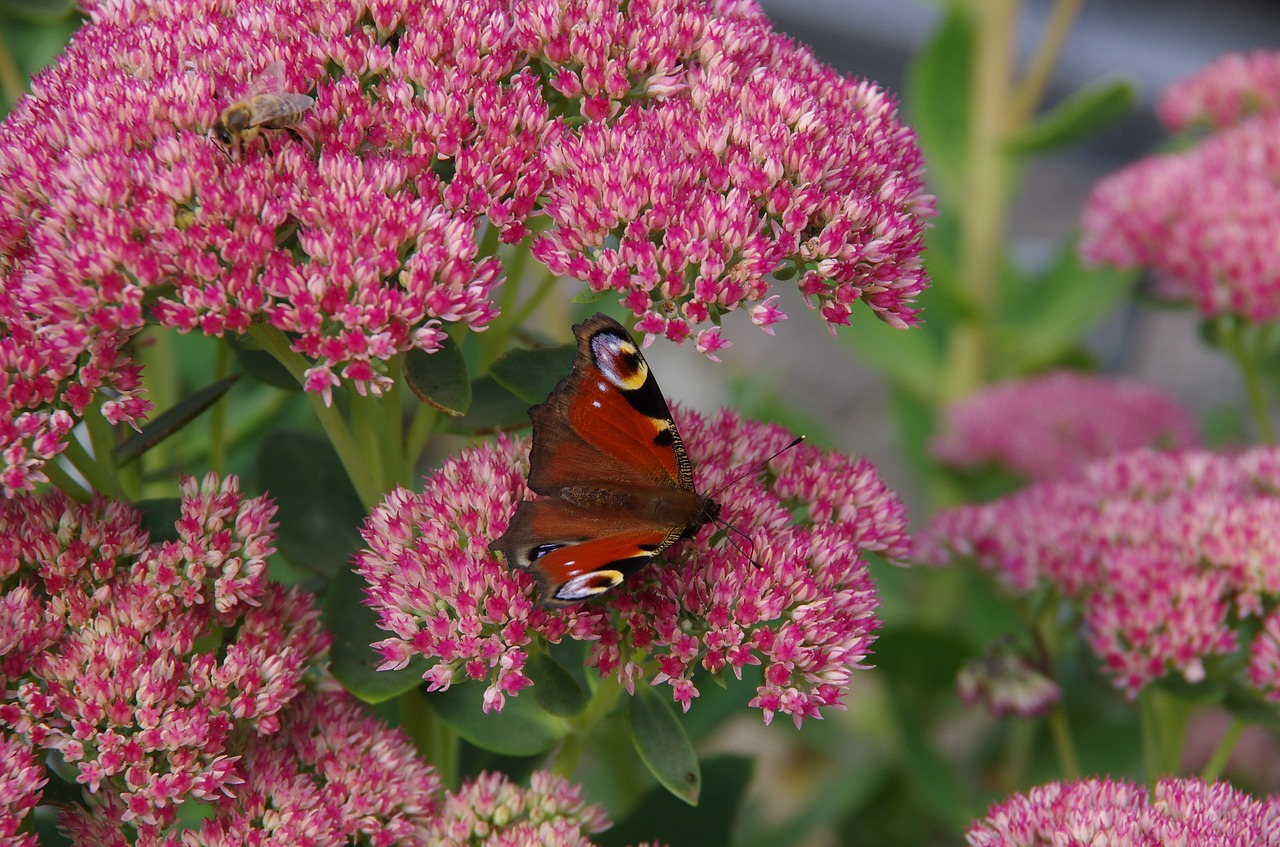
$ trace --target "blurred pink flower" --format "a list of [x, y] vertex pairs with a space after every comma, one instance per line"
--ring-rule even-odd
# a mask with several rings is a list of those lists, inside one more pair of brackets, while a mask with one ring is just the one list
[[1016, 716], [1026, 718], [1043, 715], [1062, 698], [1061, 687], [1011, 644], [1004, 640], [998, 640], [990, 645], [981, 656], [965, 663], [957, 674], [957, 692], [961, 700], [968, 705], [982, 705], [996, 717]]
[[[526, 444], [511, 437], [465, 450], [425, 481], [422, 493], [394, 490], [370, 517], [363, 532], [367, 548], [357, 556], [357, 570], [369, 581], [368, 601], [391, 636], [376, 644], [387, 668], [403, 667], [417, 655], [432, 660], [423, 677], [435, 691], [464, 678], [489, 680], [485, 709], [495, 708], [532, 683], [523, 671], [530, 645], [541, 640], [556, 643], [567, 637], [592, 643], [588, 663], [604, 675], [617, 675], [629, 691], [638, 683], [667, 684], [685, 709], [699, 692], [692, 679], [699, 667], [715, 674], [761, 664], [763, 676], [753, 703], [769, 722], [778, 711], [795, 719], [820, 716], [821, 707], [839, 707], [854, 669], [862, 667], [879, 624], [874, 614], [878, 601], [862, 553], [870, 550], [895, 559], [907, 550], [905, 509], [868, 463], [802, 445], [779, 455], [766, 469], [724, 490], [721, 518], [753, 539], [754, 566], [741, 551], [706, 529], [667, 561], [651, 564], [602, 602], [553, 611], [535, 606], [537, 588], [530, 574], [510, 568], [486, 546], [502, 533], [519, 500], [531, 496], [525, 484]], [[725, 411], [710, 419], [677, 409], [676, 418], [694, 466], [699, 491], [709, 492], [789, 442], [789, 434], [777, 427], [745, 422]]]
[[1028, 480], [1042, 480], [1072, 475], [1089, 461], [1146, 445], [1170, 450], [1199, 446], [1198, 426], [1189, 412], [1159, 389], [1140, 382], [1065, 371], [990, 386], [945, 410], [941, 430], [931, 444], [933, 454], [943, 463], [965, 469], [994, 463]]
[[1173, 83], [1163, 94], [1157, 107], [1158, 118], [1171, 130], [1181, 131], [1198, 122], [1221, 128], [1237, 123], [1253, 115], [1280, 112], [1280, 52], [1260, 50], [1249, 54], [1230, 53], [1222, 56], [1192, 75]]
[[1205, 317], [1232, 314], [1258, 324], [1280, 317], [1280, 128], [1280, 54], [1259, 54], [1247, 58], [1227, 57], [1192, 78], [1173, 85], [1162, 102], [1161, 114], [1174, 129], [1201, 117], [1224, 128], [1186, 150], [1148, 157], [1101, 181], [1092, 192], [1083, 215], [1082, 255], [1090, 263], [1153, 269], [1159, 294], [1167, 299], [1193, 302]]
[[[969, 556], [1016, 592], [1027, 595], [1047, 582], [1080, 609], [1087, 641], [1116, 686], [1133, 696], [1145, 685], [1175, 670], [1194, 683], [1205, 677], [1204, 659], [1237, 651], [1241, 638], [1256, 628], [1251, 624], [1280, 598], [1280, 448], [1261, 448], [1233, 456], [1197, 451], [1167, 454], [1142, 449], [1088, 465], [1076, 479], [1038, 484], [994, 502], [960, 507], [941, 513], [918, 538], [917, 557], [938, 563]], [[1269, 697], [1280, 698], [1280, 663], [1268, 665], [1266, 641], [1256, 640], [1253, 685]]]
[[1087, 779], [1042, 785], [991, 806], [985, 818], [972, 824], [965, 837], [969, 847], [1041, 847], [1045, 845], [1107, 845], [1111, 847], [1151, 847], [1176, 844], [1221, 847], [1273, 847], [1280, 844], [1280, 802], [1274, 797], [1259, 801], [1225, 783], [1205, 783], [1199, 780], [1164, 778], [1149, 792], [1145, 786], [1111, 779]]
[[[438, 3], [260, 0], [238, 4], [233, 16], [218, 2], [86, 2], [91, 20], [0, 127], [0, 421], [0, 481], [8, 494], [42, 482], [41, 464], [60, 450], [71, 422], [97, 401], [111, 422], [135, 422], [151, 410], [123, 345], [147, 323], [215, 336], [244, 334], [257, 322], [282, 330], [307, 363], [305, 388], [325, 393], [342, 384], [377, 395], [392, 383], [387, 361], [412, 348], [438, 350], [449, 322], [482, 331], [498, 313], [491, 294], [505, 276], [497, 241], [523, 246], [555, 273], [616, 291], [646, 333], [680, 341], [695, 334], [708, 356], [727, 345], [708, 324], [741, 306], [764, 328], [777, 319], [769, 291], [773, 271], [796, 271], [801, 289], [832, 325], [846, 324], [857, 300], [897, 327], [915, 323], [913, 300], [927, 284], [920, 237], [933, 200], [922, 192], [920, 152], [887, 93], [872, 84], [842, 77], [772, 30], [754, 3], [740, 0], [613, 0], [587, 5], [558, 0], [448, 0]], [[209, 135], [214, 121], [275, 60], [284, 63], [286, 90], [315, 97], [298, 128], [305, 142], [271, 129], [229, 154]]]

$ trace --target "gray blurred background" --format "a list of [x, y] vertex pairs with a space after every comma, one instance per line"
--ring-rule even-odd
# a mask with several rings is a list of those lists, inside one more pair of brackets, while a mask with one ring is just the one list
[[[1084, 147], [1033, 160], [1026, 172], [1008, 229], [1015, 254], [1030, 266], [1043, 259], [1075, 231], [1084, 199], [1097, 179], [1146, 154], [1165, 137], [1151, 111], [1168, 83], [1192, 73], [1225, 52], [1280, 47], [1280, 3], [1242, 0], [1097, 0], [1086, 2], [1065, 48], [1048, 95], [1048, 104], [1092, 81], [1120, 75], [1139, 87], [1140, 107], [1137, 112]], [[779, 288], [789, 320], [777, 325], [777, 338], [769, 339], [740, 315], [726, 320], [726, 335], [736, 346], [722, 354], [723, 365], [706, 362], [688, 346], [656, 344], [646, 351], [669, 397], [710, 412], [727, 400], [734, 380], [745, 393], [771, 395], [806, 416], [838, 449], [872, 458], [886, 479], [915, 506], [916, 495], [897, 455], [886, 393], [876, 377], [853, 360], [847, 347], [829, 336], [820, 322], [785, 285]], [[863, 0], [759, 0], [780, 30], [809, 45], [822, 60], [845, 74], [868, 77], [901, 96], [907, 63], [937, 25], [941, 3]], [[1161, 386], [1202, 416], [1212, 416], [1217, 408], [1242, 406], [1244, 395], [1232, 364], [1200, 343], [1192, 312], [1143, 309], [1116, 318], [1089, 340], [1092, 347], [1111, 372], [1142, 378]], [[1019, 32], [1023, 57], [1036, 41], [1050, 5], [1049, 0], [1027, 0]], [[925, 517], [913, 508], [914, 520]]]

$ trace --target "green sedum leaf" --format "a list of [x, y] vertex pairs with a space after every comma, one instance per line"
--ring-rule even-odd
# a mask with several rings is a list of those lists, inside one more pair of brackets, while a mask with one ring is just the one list
[[611, 289], [605, 289], [600, 291], [596, 291], [588, 287], [574, 295], [568, 301], [575, 304], [592, 304], [599, 301], [611, 293]]
[[967, 150], [971, 75], [974, 46], [974, 31], [970, 15], [956, 3], [947, 13], [937, 31], [916, 55], [907, 73], [905, 107], [929, 166], [929, 176], [943, 194], [954, 196], [959, 193]]
[[271, 354], [257, 346], [253, 339], [248, 336], [230, 337], [229, 342], [238, 363], [245, 373], [254, 379], [267, 385], [287, 391], [302, 391], [302, 385], [285, 366]]
[[576, 354], [576, 345], [561, 345], [555, 347], [511, 350], [494, 361], [490, 369], [490, 374], [497, 383], [528, 404], [537, 404], [543, 402], [560, 381], [570, 374]]
[[585, 692], [574, 676], [548, 653], [531, 654], [523, 671], [533, 682], [531, 692], [536, 702], [551, 715], [564, 718], [576, 716], [586, 708], [587, 700]]
[[475, 380], [472, 384], [473, 401], [466, 415], [448, 420], [444, 425], [449, 431], [480, 434], [513, 430], [528, 426], [530, 422], [528, 415], [529, 402], [521, 399], [498, 383], [490, 375]]
[[1088, 268], [1081, 265], [1072, 240], [1065, 245], [1049, 268], [1041, 274], [1030, 279], [1023, 278], [1002, 301], [995, 332], [998, 345], [999, 376], [1014, 376], [1035, 372], [1058, 362], [1077, 346], [1090, 329], [1114, 312], [1121, 303], [1130, 298], [1138, 276], [1136, 272], [1109, 268]]
[[698, 808], [693, 808], [664, 789], [657, 787], [643, 795], [632, 812], [610, 829], [595, 836], [594, 840], [604, 847], [618, 847], [643, 842], [667, 844], [671, 847], [728, 847], [737, 843], [735, 825], [747, 786], [753, 775], [755, 760], [742, 756], [722, 755], [709, 758], [704, 767], [706, 788]]
[[688, 736], [673, 710], [672, 702], [650, 685], [636, 686], [635, 696], [629, 699], [628, 722], [631, 739], [641, 759], [648, 767], [660, 784], [674, 795], [690, 805], [697, 805], [702, 785], [698, 760]]
[[454, 685], [445, 691], [424, 693], [424, 699], [433, 712], [462, 738], [479, 748], [507, 756], [529, 756], [547, 752], [568, 734], [567, 723], [544, 711], [528, 692], [516, 697], [507, 697], [502, 710], [485, 714], [482, 709], [486, 683], [469, 680]]
[[441, 348], [430, 353], [415, 348], [405, 353], [403, 371], [406, 384], [418, 399], [452, 417], [459, 417], [466, 414], [473, 402], [473, 391], [464, 354], [451, 337], [446, 336]]
[[1018, 153], [1040, 153], [1060, 149], [1094, 135], [1132, 111], [1137, 103], [1137, 92], [1133, 83], [1125, 80], [1110, 80], [1093, 84], [1078, 91], [1031, 123], [1023, 133], [1008, 142], [1009, 150]]
[[838, 334], [859, 359], [886, 377], [895, 385], [918, 397], [930, 398], [936, 394], [942, 378], [942, 355], [936, 338], [919, 328], [899, 329], [892, 327], [875, 317], [871, 309], [853, 309], [850, 328]]
[[281, 553], [293, 564], [330, 579], [347, 569], [352, 556], [361, 546], [359, 529], [365, 517], [365, 511], [335, 451], [326, 438], [309, 430], [281, 430], [270, 432], [262, 442], [257, 461], [257, 485], [276, 499], [279, 520], [278, 545]]
[[134, 461], [147, 451], [183, 428], [202, 414], [221, 398], [239, 378], [241, 374], [232, 374], [189, 395], [148, 422], [142, 429], [113, 448], [112, 455], [117, 465], [122, 466]]
[[412, 660], [406, 668], [399, 670], [377, 671], [382, 658], [370, 645], [388, 636], [379, 628], [375, 611], [362, 602], [366, 584], [363, 578], [350, 568], [344, 568], [330, 583], [325, 599], [324, 612], [326, 626], [334, 638], [330, 653], [330, 670], [348, 691], [365, 702], [375, 704], [389, 700], [419, 685], [427, 663], [423, 658]]

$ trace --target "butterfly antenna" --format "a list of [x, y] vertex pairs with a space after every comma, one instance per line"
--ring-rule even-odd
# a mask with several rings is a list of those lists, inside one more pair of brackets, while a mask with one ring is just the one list
[[[762, 461], [755, 464], [717, 488], [711, 495], [713, 497], [725, 489], [756, 473], [779, 455], [805, 441], [805, 436], [801, 435]], [[745, 550], [730, 536], [726, 536], [738, 552], [743, 554], [754, 567], [760, 570], [761, 566], [753, 556], [754, 546], [754, 540], [744, 532], [726, 521], [717, 517], [713, 519], [717, 525], [739, 536], [746, 541], [749, 550]]]
[[714, 498], [718, 494], [725, 489], [756, 473], [764, 467], [771, 461], [784, 452], [799, 445], [807, 439], [804, 435], [800, 435], [787, 445], [783, 447], [765, 459], [748, 468], [713, 491], [710, 496]]

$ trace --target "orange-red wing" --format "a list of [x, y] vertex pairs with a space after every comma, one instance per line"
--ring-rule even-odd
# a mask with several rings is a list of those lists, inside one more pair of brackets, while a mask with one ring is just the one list
[[575, 327], [579, 350], [571, 375], [560, 383], [544, 403], [530, 410], [534, 427], [529, 484], [536, 491], [549, 494], [566, 485], [619, 484], [653, 488], [674, 487], [692, 490], [692, 472], [665, 400], [640, 351], [622, 327], [601, 314]]

